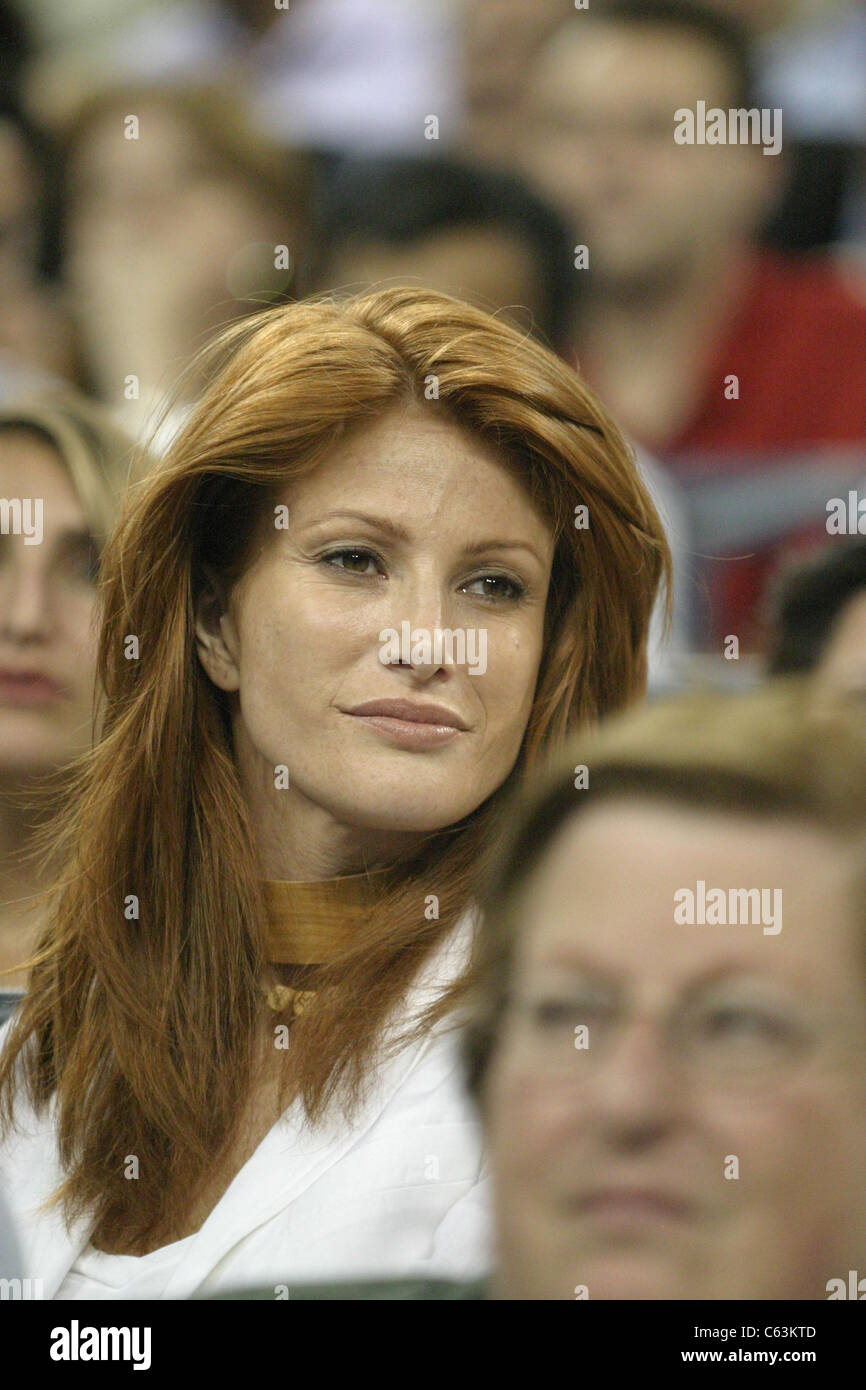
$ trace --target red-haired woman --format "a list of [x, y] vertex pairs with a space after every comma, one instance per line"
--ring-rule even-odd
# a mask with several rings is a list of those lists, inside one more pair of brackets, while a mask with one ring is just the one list
[[24, 1256], [51, 1297], [168, 1297], [340, 1275], [476, 1275], [486, 1266], [486, 1185], [477, 1130], [463, 1093], [455, 1045], [477, 882], [495, 838], [505, 790], [569, 730], [641, 696], [648, 620], [670, 558], [660, 523], [616, 426], [570, 368], [510, 326], [453, 299], [417, 289], [393, 289], [342, 302], [318, 301], [274, 308], [227, 330], [210, 350], [209, 384], [160, 466], [135, 489], [104, 561], [100, 666], [103, 730], [56, 835], [58, 882], [28, 997], [7, 1031], [0, 1080], [8, 1117], [0, 1174], [14, 1194]]

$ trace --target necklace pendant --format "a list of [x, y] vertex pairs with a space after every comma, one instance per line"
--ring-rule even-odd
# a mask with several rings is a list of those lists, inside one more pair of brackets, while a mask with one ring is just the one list
[[315, 991], [301, 990], [288, 986], [277, 984], [268, 989], [266, 993], [266, 1001], [270, 1009], [275, 1012], [281, 1013], [291, 1009], [293, 1017], [298, 1017], [308, 1010], [315, 997]]

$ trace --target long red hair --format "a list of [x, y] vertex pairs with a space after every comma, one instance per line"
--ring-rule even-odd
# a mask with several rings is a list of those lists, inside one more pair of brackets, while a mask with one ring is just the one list
[[[351, 950], [334, 968], [313, 1007], [295, 1022], [285, 1061], [284, 1103], [300, 1097], [313, 1122], [334, 1101], [350, 1114], [378, 1057], [383, 1030], [425, 958], [471, 903], [494, 842], [503, 796], [536, 760], [570, 730], [629, 703], [645, 690], [647, 628], [660, 581], [670, 577], [670, 557], [660, 521], [618, 428], [578, 375], [538, 343], [480, 310], [430, 291], [395, 289], [338, 302], [327, 299], [272, 308], [226, 330], [207, 351], [208, 386], [159, 466], [134, 488], [102, 562], [100, 639], [101, 737], [78, 770], [74, 793], [46, 837], [53, 849], [49, 915], [30, 982], [0, 1062], [0, 1096], [8, 1123], [19, 1092], [40, 1110], [54, 1096], [60, 1158], [68, 1175], [57, 1195], [69, 1217], [90, 1214], [96, 1240], [152, 1241], [174, 1230], [215, 1159], [235, 1136], [242, 1097], [252, 1084], [266, 918], [254, 832], [236, 772], [224, 699], [201, 669], [195, 649], [194, 610], [209, 566], [230, 582], [242, 573], [256, 524], [286, 482], [317, 465], [343, 432], [413, 397], [492, 441], [551, 519], [557, 534], [542, 664], [520, 756], [506, 784], [461, 823], [438, 832], [405, 861]], [[410, 1026], [418, 1032], [450, 1006], [448, 996]], [[139, 1157], [139, 1181], [124, 1180], [128, 1154]], [[123, 915], [128, 894], [140, 900], [137, 923]], [[424, 916], [429, 894], [440, 900], [437, 920]], [[588, 507], [588, 528], [574, 526], [576, 506]], [[138, 637], [139, 660], [127, 660], [127, 637]]]

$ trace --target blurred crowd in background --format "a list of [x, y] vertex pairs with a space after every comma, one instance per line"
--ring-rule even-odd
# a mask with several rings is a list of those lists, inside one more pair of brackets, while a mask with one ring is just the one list
[[[579, 367], [632, 440], [669, 525], [677, 570], [674, 634], [654, 678], [674, 686], [715, 664], [720, 680], [747, 681], [770, 645], [773, 588], [792, 563], [828, 545], [828, 505], [866, 480], [866, 5], [852, 0], [591, 0], [172, 0], [0, 0], [0, 409], [59, 381], [101, 404], [136, 438], [146, 437], [168, 395], [197, 390], [187, 362], [217, 327], [274, 301], [405, 280], [455, 294], [511, 318]], [[673, 140], [675, 110], [709, 108], [782, 111], [782, 150], [773, 155], [759, 144], [683, 145]]]
[[[0, 711], [9, 713], [0, 737], [0, 1022], [22, 1003], [40, 872], [32, 855], [42, 817], [91, 741], [99, 563], [132, 473], [161, 454], [203, 385], [196, 355], [219, 328], [272, 304], [405, 282], [456, 296], [515, 323], [579, 370], [624, 430], [667, 527], [674, 563], [673, 624], [665, 641], [657, 609], [649, 661], [651, 696], [705, 683], [734, 690], [771, 676], [810, 673], [819, 704], [866, 697], [866, 0], [121, 0], [0, 0]], [[624, 1151], [681, 1134], [672, 1123], [703, 1124], [705, 1194], [677, 1211], [698, 1214], [709, 1230], [709, 1296], [739, 1296], [745, 1271], [759, 1297], [801, 1297], [799, 1233], [832, 1227], [833, 1275], [862, 1264], [863, 1012], [851, 943], [855, 913], [839, 911], [820, 842], [774, 835], [746, 816], [756, 795], [781, 816], [795, 804], [847, 845], [862, 833], [862, 736], [839, 745], [824, 777], [815, 724], [785, 723], [781, 703], [750, 724], [722, 694], [702, 712], [658, 701], [636, 728], [689, 812], [722, 807], [741, 819], [726, 842], [718, 825], [640, 813], [641, 780], [615, 780], [633, 754], [612, 749], [607, 795], [637, 794], [638, 818], [620, 807], [586, 860], [572, 841], [537, 917], [565, 941], [579, 920], [605, 922], [610, 980], [627, 967], [638, 983], [681, 970], [665, 916], [671, 885], [728, 871], [740, 882], [790, 874], [805, 944], [797, 969], [830, 1021], [856, 1020], [842, 1089], [803, 1053], [804, 1091], [787, 1090], [802, 1033], [772, 1006], [755, 1029], [747, 992], [742, 1050], [705, 1049], [704, 1092], [650, 1080], [636, 1048], [631, 1091], [598, 1084], [594, 1111], [574, 1112], [574, 1143], [615, 1133]], [[559, 1072], [547, 1093], [543, 1084], [512, 1088], [532, 1101], [490, 1129], [508, 1218], [555, 1194], [537, 1229], [556, 1251], [564, 1205], [544, 1171], [571, 1174], [587, 1154], [563, 1149]], [[713, 1111], [714, 1057], [779, 1078], [777, 1114], [758, 1105], [757, 1179], [735, 1212], [728, 1264], [718, 1253], [717, 1150], [740, 1139]], [[22, 498], [44, 499], [38, 543], [12, 546], [7, 521]], [[576, 803], [571, 757], [555, 797], [532, 812], [548, 838]], [[749, 140], [707, 140], [706, 112], [758, 114]], [[470, 1045], [475, 1089], [493, 1051], [494, 1023]], [[559, 1297], [568, 1280], [557, 1270], [517, 1297]], [[675, 946], [693, 966], [703, 937], [684, 935]], [[593, 1148], [596, 1182], [621, 1152]], [[545, 1263], [514, 1245], [521, 1278]], [[681, 112], [694, 115], [694, 141], [675, 138]], [[189, 1235], [148, 1252], [175, 1259]], [[597, 627], [585, 667], [608, 648]], [[376, 1163], [388, 1145], [371, 1126]], [[45, 780], [44, 813], [29, 794]], [[740, 998], [718, 1005], [723, 1026]], [[396, 1178], [393, 1191], [429, 1188]], [[95, 1282], [86, 1264], [73, 1289]]]

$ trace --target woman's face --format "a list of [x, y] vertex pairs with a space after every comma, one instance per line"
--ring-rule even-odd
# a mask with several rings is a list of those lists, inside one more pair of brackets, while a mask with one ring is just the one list
[[26, 504], [19, 510], [0, 513], [0, 778], [13, 780], [39, 774], [68, 762], [89, 745], [91, 737], [91, 706], [96, 653], [94, 572], [96, 552], [83, 511], [65, 466], [50, 443], [27, 431], [1, 430], [0, 435], [0, 500]]
[[[234, 720], [236, 758], [257, 825], [280, 835], [296, 810], [315, 808], [343, 827], [407, 838], [450, 825], [474, 810], [503, 782], [515, 763], [530, 713], [542, 651], [544, 617], [554, 546], [552, 528], [493, 449], [430, 406], [401, 407], [345, 438], [313, 474], [290, 485], [280, 500], [288, 509], [287, 530], [270, 517], [257, 555], [231, 594], [226, 615], [199, 626], [202, 661], [217, 686], [237, 693]], [[286, 767], [289, 787], [275, 788], [277, 767]]]

